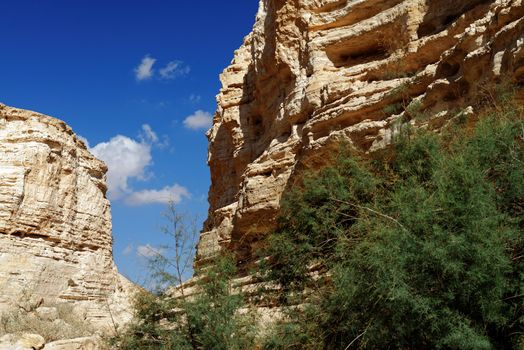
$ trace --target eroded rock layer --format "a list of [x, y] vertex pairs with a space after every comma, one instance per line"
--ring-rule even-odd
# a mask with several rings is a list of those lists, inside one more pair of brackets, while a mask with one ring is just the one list
[[[498, 80], [509, 79], [518, 84], [524, 83], [524, 3], [520, 0], [261, 0], [253, 31], [235, 53], [232, 63], [221, 75], [223, 87], [217, 98], [218, 106], [213, 126], [209, 133], [209, 163], [213, 182], [209, 193], [210, 212], [199, 243], [196, 264], [203, 264], [220, 249], [231, 249], [242, 260], [249, 260], [260, 238], [271, 232], [284, 188], [291, 184], [299, 169], [320, 166], [340, 140], [345, 139], [355, 148], [368, 152], [384, 147], [403, 122], [437, 129], [460, 111], [474, 113], [480, 95], [489, 98], [489, 89]], [[420, 112], [434, 117], [418, 122], [413, 115]]]
[[112, 326], [113, 319], [120, 323], [129, 317], [129, 294], [132, 289], [131, 283], [119, 275], [113, 262], [110, 206], [105, 194], [107, 188], [105, 181], [106, 166], [91, 155], [84, 144], [65, 123], [56, 119], [32, 112], [8, 107], [0, 104], [0, 310], [15, 306], [33, 307], [27, 303], [48, 304], [67, 302], [74, 303], [90, 322], [102, 326]]

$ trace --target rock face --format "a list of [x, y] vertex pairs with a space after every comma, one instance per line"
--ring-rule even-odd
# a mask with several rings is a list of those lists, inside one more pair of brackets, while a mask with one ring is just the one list
[[45, 345], [45, 341], [43, 337], [37, 334], [28, 334], [16, 335], [8, 334], [0, 338], [0, 350], [39, 350], [43, 349]]
[[[220, 249], [230, 249], [236, 253], [241, 262], [248, 261], [261, 238], [271, 232], [281, 196], [286, 187], [291, 186], [301, 169], [321, 167], [340, 140], [347, 140], [350, 145], [364, 152], [371, 152], [388, 144], [396, 130], [404, 123], [437, 129], [459, 112], [474, 113], [479, 103], [479, 96], [490, 99], [492, 86], [497, 80], [508, 79], [520, 84], [524, 83], [524, 2], [519, 0], [262, 0], [252, 32], [237, 51], [231, 64], [221, 75], [223, 87], [217, 98], [218, 106], [213, 126], [209, 132], [209, 165], [211, 170], [212, 184], [209, 194], [210, 212], [199, 243], [196, 264], [202, 265]], [[434, 117], [419, 122], [415, 115], [421, 111]]]
[[101, 327], [112, 326], [111, 316], [119, 323], [129, 318], [129, 294], [133, 287], [126, 279], [119, 275], [113, 262], [110, 205], [105, 195], [106, 189], [105, 178], [106, 166], [91, 155], [84, 144], [64, 122], [36, 113], [0, 105], [0, 311], [15, 306], [29, 309], [44, 305], [68, 301], [77, 305], [91, 323]]
[[18, 335], [8, 334], [0, 338], [0, 350], [77, 350], [100, 350], [102, 341], [96, 337], [87, 337], [63, 340], [47, 343], [43, 337], [37, 334], [24, 334]]
[[46, 344], [43, 349], [46, 350], [97, 350], [101, 349], [100, 345], [101, 341], [95, 337], [85, 337], [83, 338], [78, 338], [53, 342]]

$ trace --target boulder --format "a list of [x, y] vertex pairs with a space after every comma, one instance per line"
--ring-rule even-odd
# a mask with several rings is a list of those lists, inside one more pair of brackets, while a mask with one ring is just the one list
[[85, 338], [80, 338], [64, 340], [57, 341], [49, 343], [45, 345], [44, 350], [97, 350], [101, 349], [100, 344], [100, 339], [95, 337], [83, 337]]
[[4, 336], [0, 338], [0, 350], [40, 350], [44, 348], [45, 344], [45, 339], [41, 336], [37, 334], [30, 334], [28, 333], [19, 335], [9, 334]]

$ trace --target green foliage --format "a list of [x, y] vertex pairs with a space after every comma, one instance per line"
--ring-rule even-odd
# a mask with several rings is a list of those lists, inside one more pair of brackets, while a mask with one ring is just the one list
[[[267, 277], [277, 281], [284, 287], [283, 300], [290, 305], [304, 303], [304, 310], [292, 307], [287, 319], [277, 325], [266, 341], [265, 349], [344, 349], [349, 346], [362, 349], [392, 348], [407, 349], [470, 349], [519, 348], [524, 328], [523, 304], [524, 274], [523, 264], [524, 244], [524, 127], [521, 108], [509, 105], [494, 109], [480, 120], [474, 130], [451, 131], [445, 135], [408, 131], [399, 138], [393, 150], [384, 153], [382, 158], [371, 162], [343, 152], [334, 166], [306, 176], [302, 188], [294, 190], [285, 196], [278, 232], [271, 237], [267, 253], [271, 256]], [[321, 265], [324, 278], [311, 278], [310, 267]]]
[[406, 106], [405, 110], [408, 115], [413, 119], [419, 119], [424, 117], [425, 116], [423, 112], [422, 113], [423, 107], [423, 103], [419, 100], [413, 100]]
[[135, 303], [135, 321], [125, 333], [112, 340], [114, 346], [122, 350], [149, 349], [206, 349], [227, 350], [246, 349], [251, 347], [254, 337], [253, 322], [249, 314], [240, 314], [239, 309], [244, 303], [241, 295], [232, 291], [231, 280], [236, 274], [236, 269], [234, 261], [231, 257], [217, 257], [197, 286], [197, 293], [190, 296], [175, 298], [168, 293], [158, 296], [145, 292], [137, 295]]
[[332, 255], [338, 238], [342, 235], [346, 235], [346, 231], [354, 226], [357, 208], [347, 203], [354, 202], [366, 202], [371, 199], [377, 185], [376, 180], [369, 172], [358, 165], [357, 161], [342, 152], [338, 159], [336, 168], [327, 168], [310, 177], [304, 179], [303, 189], [292, 191], [283, 204], [280, 219], [280, 234], [272, 235], [270, 241], [268, 255], [272, 257], [272, 263], [268, 278], [279, 281], [286, 292], [291, 292], [297, 289], [302, 289], [308, 283], [309, 279], [307, 272], [308, 266], [323, 258], [327, 255]]
[[184, 280], [188, 278], [192, 272], [192, 266], [195, 247], [199, 234], [196, 223], [197, 219], [196, 217], [188, 219], [188, 215], [180, 214], [173, 201], [169, 201], [166, 210], [162, 213], [165, 223], [160, 228], [161, 233], [170, 238], [170, 243], [162, 245], [157, 248], [149, 248], [149, 253], [147, 257], [149, 270], [151, 271], [151, 276], [156, 283], [157, 292], [160, 293], [166, 288], [176, 285], [182, 284]]
[[388, 105], [385, 107], [383, 109], [384, 114], [389, 115], [387, 116], [391, 115], [396, 114], [402, 111], [402, 104], [398, 103], [394, 103], [396, 104], [392, 104]]
[[[156, 295], [144, 293], [137, 296], [135, 321], [126, 332], [113, 340], [115, 347], [122, 349], [352, 349], [522, 349], [524, 326], [524, 125], [522, 109], [507, 102], [496, 104], [469, 128], [466, 117], [455, 120], [457, 127], [449, 126], [440, 134], [404, 128], [392, 147], [370, 159], [350, 151], [343, 144], [333, 166], [306, 175], [301, 184], [284, 196], [277, 232], [269, 236], [259, 276], [278, 283], [282, 288], [280, 302], [288, 311], [263, 338], [255, 339], [255, 320], [250, 314], [241, 312], [244, 302], [242, 294], [233, 288], [231, 280], [237, 273], [234, 258], [220, 256], [204, 270], [200, 271], [195, 293], [184, 286]], [[174, 224], [165, 230], [174, 234], [174, 257], [155, 257], [157, 275], [176, 282], [182, 281], [186, 242], [192, 242], [173, 207], [167, 219]], [[174, 273], [166, 272], [165, 267], [174, 265]], [[421, 109], [414, 105], [413, 114]]]
[[196, 348], [209, 349], [239, 350], [249, 348], [253, 341], [254, 330], [251, 316], [239, 314], [239, 310], [244, 304], [242, 296], [233, 292], [231, 285], [231, 280], [236, 274], [236, 266], [233, 258], [220, 257], [213, 264], [209, 271], [206, 271], [206, 280], [201, 283], [202, 293], [196, 296], [195, 300], [186, 302], [187, 322], [190, 326], [190, 331], [196, 341]]
[[277, 349], [300, 350], [314, 350], [324, 348], [322, 330], [316, 323], [319, 318], [318, 308], [307, 304], [300, 308], [290, 308], [287, 312], [287, 319], [279, 321], [273, 328], [272, 332], [266, 335], [263, 346], [263, 350]]

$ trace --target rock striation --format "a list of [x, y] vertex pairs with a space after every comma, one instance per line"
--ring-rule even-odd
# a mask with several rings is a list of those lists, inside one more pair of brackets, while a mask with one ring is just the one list
[[[212, 183], [209, 193], [209, 215], [199, 242], [196, 265], [204, 265], [218, 250], [228, 249], [236, 253], [241, 263], [249, 262], [259, 241], [273, 229], [282, 192], [292, 184], [302, 169], [322, 166], [341, 140], [346, 140], [351, 146], [366, 153], [385, 147], [399, 128], [406, 123], [438, 130], [459, 113], [475, 113], [480, 97], [490, 98], [490, 88], [498, 81], [509, 79], [518, 84], [524, 84], [524, 1], [517, 0], [261, 0], [254, 28], [237, 51], [231, 64], [221, 75], [222, 88], [217, 98], [218, 107], [212, 127], [209, 131], [209, 162]], [[433, 117], [419, 120], [414, 115], [420, 112]]]
[[73, 303], [89, 322], [100, 327], [113, 327], [113, 321], [118, 323], [130, 318], [129, 309], [130, 294], [134, 286], [118, 273], [112, 258], [112, 244], [110, 204], [105, 195], [107, 189], [105, 181], [106, 166], [89, 153], [85, 145], [64, 122], [33, 112], [0, 105], [0, 311], [19, 306], [28, 312], [40, 306], [66, 302]]

